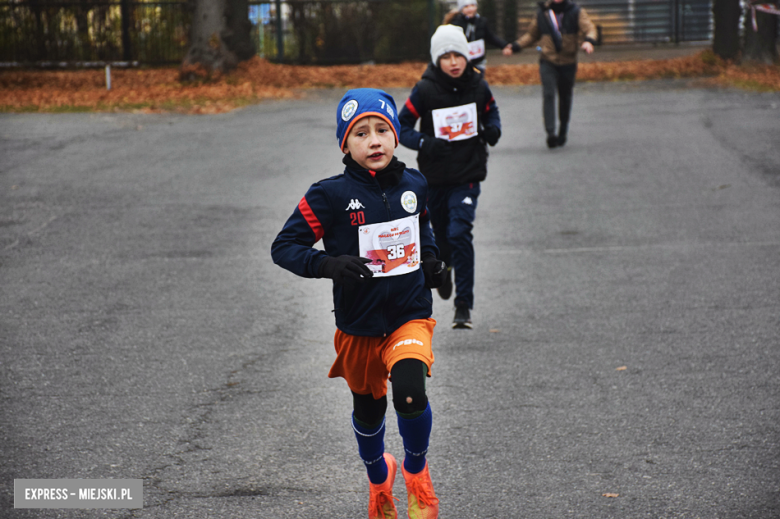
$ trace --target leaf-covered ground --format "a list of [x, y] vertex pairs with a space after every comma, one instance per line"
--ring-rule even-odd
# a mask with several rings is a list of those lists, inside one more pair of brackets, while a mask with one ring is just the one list
[[[411, 88], [420, 77], [427, 64], [409, 63], [389, 65], [332, 66], [328, 67], [281, 65], [256, 58], [241, 64], [233, 73], [209, 81], [179, 82], [179, 68], [135, 69], [112, 69], [112, 90], [107, 90], [104, 69], [55, 71], [33, 70], [7, 70], [0, 72], [0, 112], [128, 111], [198, 113], [220, 113], [267, 99], [300, 97], [310, 88], [348, 88], [365, 87], [388, 88]], [[613, 81], [670, 78], [700, 78], [710, 85], [728, 86], [763, 91], [780, 91], [780, 66], [739, 66], [721, 61], [708, 50], [692, 56], [663, 60], [580, 63], [577, 81]], [[538, 66], [518, 64], [489, 67], [487, 79], [493, 85], [526, 85], [539, 83]]]

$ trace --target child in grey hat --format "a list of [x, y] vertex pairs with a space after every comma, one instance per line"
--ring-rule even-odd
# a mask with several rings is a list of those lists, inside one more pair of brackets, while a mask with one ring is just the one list
[[[495, 146], [501, 135], [501, 123], [497, 105], [482, 72], [468, 62], [469, 45], [461, 27], [450, 25], [439, 26], [431, 39], [431, 62], [400, 111], [399, 118], [401, 128], [400, 141], [404, 146], [418, 151], [417, 160], [419, 169], [429, 182], [428, 205], [435, 238], [442, 260], [455, 271], [455, 307], [454, 328], [472, 328], [471, 312], [474, 304], [474, 282], [475, 260], [472, 231], [481, 183], [487, 176], [488, 145]], [[449, 299], [454, 289], [450, 269], [446, 281], [438, 290], [443, 299]], [[415, 131], [415, 124], [420, 118], [420, 131]]]

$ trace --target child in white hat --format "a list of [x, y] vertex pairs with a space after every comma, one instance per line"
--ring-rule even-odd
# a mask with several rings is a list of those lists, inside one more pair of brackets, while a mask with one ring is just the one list
[[505, 41], [490, 30], [487, 20], [478, 14], [477, 0], [457, 0], [457, 10], [452, 11], [445, 16], [444, 23], [458, 26], [462, 28], [466, 37], [469, 47], [469, 58], [472, 64], [484, 72], [486, 65], [486, 44], [502, 49], [502, 53], [507, 56], [512, 54], [513, 50], [517, 51], [516, 44]]

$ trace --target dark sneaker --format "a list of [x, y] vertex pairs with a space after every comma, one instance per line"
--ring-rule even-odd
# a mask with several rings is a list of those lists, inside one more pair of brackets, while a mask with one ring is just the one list
[[567, 140], [567, 135], [564, 133], [562, 133], [558, 135], [557, 140], [557, 146], [562, 147], [566, 144]]
[[546, 142], [549, 149], [550, 148], [554, 148], [558, 146], [558, 137], [555, 135], [548, 135]]
[[452, 267], [447, 267], [447, 272], [445, 280], [443, 285], [437, 289], [439, 295], [442, 299], [446, 300], [450, 298], [453, 290], [452, 275]]
[[470, 314], [470, 310], [467, 305], [460, 305], [456, 307], [455, 314], [452, 327], [455, 329], [471, 329], [473, 328], [471, 319]]

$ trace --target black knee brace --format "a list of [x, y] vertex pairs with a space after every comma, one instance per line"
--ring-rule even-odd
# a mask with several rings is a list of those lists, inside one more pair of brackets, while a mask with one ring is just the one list
[[378, 426], [382, 421], [385, 415], [387, 407], [387, 398], [384, 396], [378, 400], [373, 398], [372, 394], [362, 395], [352, 392], [353, 398], [353, 406], [355, 419], [367, 427], [372, 428]]
[[[428, 401], [425, 389], [425, 381], [428, 369], [425, 363], [417, 359], [402, 359], [393, 365], [391, 372], [394, 409], [403, 416], [414, 415], [420, 415], [427, 407]], [[411, 397], [411, 402], [407, 401]]]

